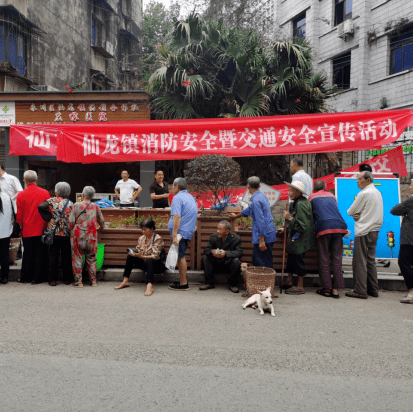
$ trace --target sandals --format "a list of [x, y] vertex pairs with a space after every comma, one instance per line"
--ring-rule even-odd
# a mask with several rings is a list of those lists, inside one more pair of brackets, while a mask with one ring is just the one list
[[285, 293], [287, 294], [296, 295], [305, 294], [305, 291], [299, 289], [295, 286], [292, 286], [292, 287], [286, 290]]
[[70, 284], [70, 286], [78, 288], [83, 288], [83, 283], [76, 283], [74, 282]]
[[317, 290], [316, 289], [316, 294], [326, 297], [331, 297], [331, 293], [329, 290], [328, 292], [326, 291], [322, 288]]
[[293, 285], [283, 284], [281, 287], [282, 289], [287, 290], [293, 287]]

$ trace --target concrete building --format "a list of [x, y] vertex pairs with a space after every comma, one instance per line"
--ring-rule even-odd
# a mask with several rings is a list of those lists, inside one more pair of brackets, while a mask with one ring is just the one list
[[[413, 108], [413, 2], [400, 0], [261, 0], [263, 7], [274, 10], [274, 21], [282, 36], [289, 38], [297, 36], [305, 37], [313, 47], [315, 58], [315, 70], [324, 71], [332, 84], [337, 84], [338, 92], [328, 100], [331, 111], [344, 112], [386, 109]], [[413, 128], [409, 128], [399, 139], [398, 143], [410, 148], [413, 141]], [[374, 155], [363, 151], [352, 157], [354, 163], [362, 162]], [[406, 161], [408, 172], [413, 174], [413, 156], [410, 150], [406, 150]]]
[[0, 0], [0, 92], [40, 90], [45, 91], [63, 90], [64, 85], [79, 85], [79, 88], [89, 90], [129, 90], [138, 89], [137, 78], [142, 41], [142, 0]]

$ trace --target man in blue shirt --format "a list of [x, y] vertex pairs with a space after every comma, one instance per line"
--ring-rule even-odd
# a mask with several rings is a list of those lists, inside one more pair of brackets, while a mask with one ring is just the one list
[[260, 178], [253, 176], [247, 179], [247, 187], [251, 195], [250, 206], [244, 210], [239, 214], [230, 214], [235, 218], [242, 216], [251, 216], [253, 221], [252, 236], [252, 243], [254, 244], [252, 258], [252, 262], [253, 266], [260, 266], [273, 269], [273, 258], [272, 253], [273, 245], [276, 240], [276, 230], [273, 221], [273, 217], [270, 208], [268, 198], [259, 190], [260, 186]]
[[[188, 244], [195, 231], [198, 211], [195, 200], [187, 190], [187, 181], [183, 178], [175, 178], [173, 185], [173, 191], [175, 195], [172, 202], [171, 211], [171, 217], [168, 226], [171, 234], [172, 242], [175, 246], [179, 246], [178, 255], [178, 267], [180, 278], [180, 282], [175, 282], [169, 286], [169, 289], [174, 290], [187, 291], [189, 288], [187, 280], [187, 264], [185, 259], [185, 255]], [[178, 234], [182, 237], [179, 241], [178, 239]]]

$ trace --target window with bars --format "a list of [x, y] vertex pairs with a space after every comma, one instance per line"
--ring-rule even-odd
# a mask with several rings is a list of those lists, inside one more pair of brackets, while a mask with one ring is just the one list
[[399, 35], [392, 37], [390, 43], [390, 52], [391, 57], [390, 62], [390, 74], [395, 74], [403, 71], [408, 70], [413, 68], [413, 27], [409, 27], [401, 31]]
[[351, 52], [347, 53], [334, 59], [333, 62], [333, 82], [337, 87], [339, 89], [344, 90], [350, 88], [350, 83], [351, 61]]
[[9, 62], [13, 67], [17, 69], [19, 74], [22, 76], [26, 76], [27, 60], [27, 36], [21, 33], [15, 25], [9, 24], [6, 22], [0, 22], [0, 61], [5, 62]]
[[335, 26], [347, 20], [352, 18], [352, 6], [353, 0], [335, 0]]
[[298, 37], [305, 38], [306, 30], [306, 16], [305, 12], [304, 12], [295, 19], [293, 21], [293, 37], [296, 38]]

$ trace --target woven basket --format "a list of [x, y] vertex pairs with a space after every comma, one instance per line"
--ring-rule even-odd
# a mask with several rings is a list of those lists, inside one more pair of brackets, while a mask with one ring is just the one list
[[16, 259], [20, 244], [20, 238], [12, 238], [10, 239], [9, 256], [9, 261], [10, 265], [13, 265], [16, 261]]
[[248, 296], [251, 296], [265, 290], [269, 287], [271, 287], [271, 293], [273, 296], [275, 283], [275, 278], [276, 272], [272, 269], [264, 267], [259, 267], [249, 266], [246, 270], [246, 277], [245, 279], [246, 283], [246, 287]]

